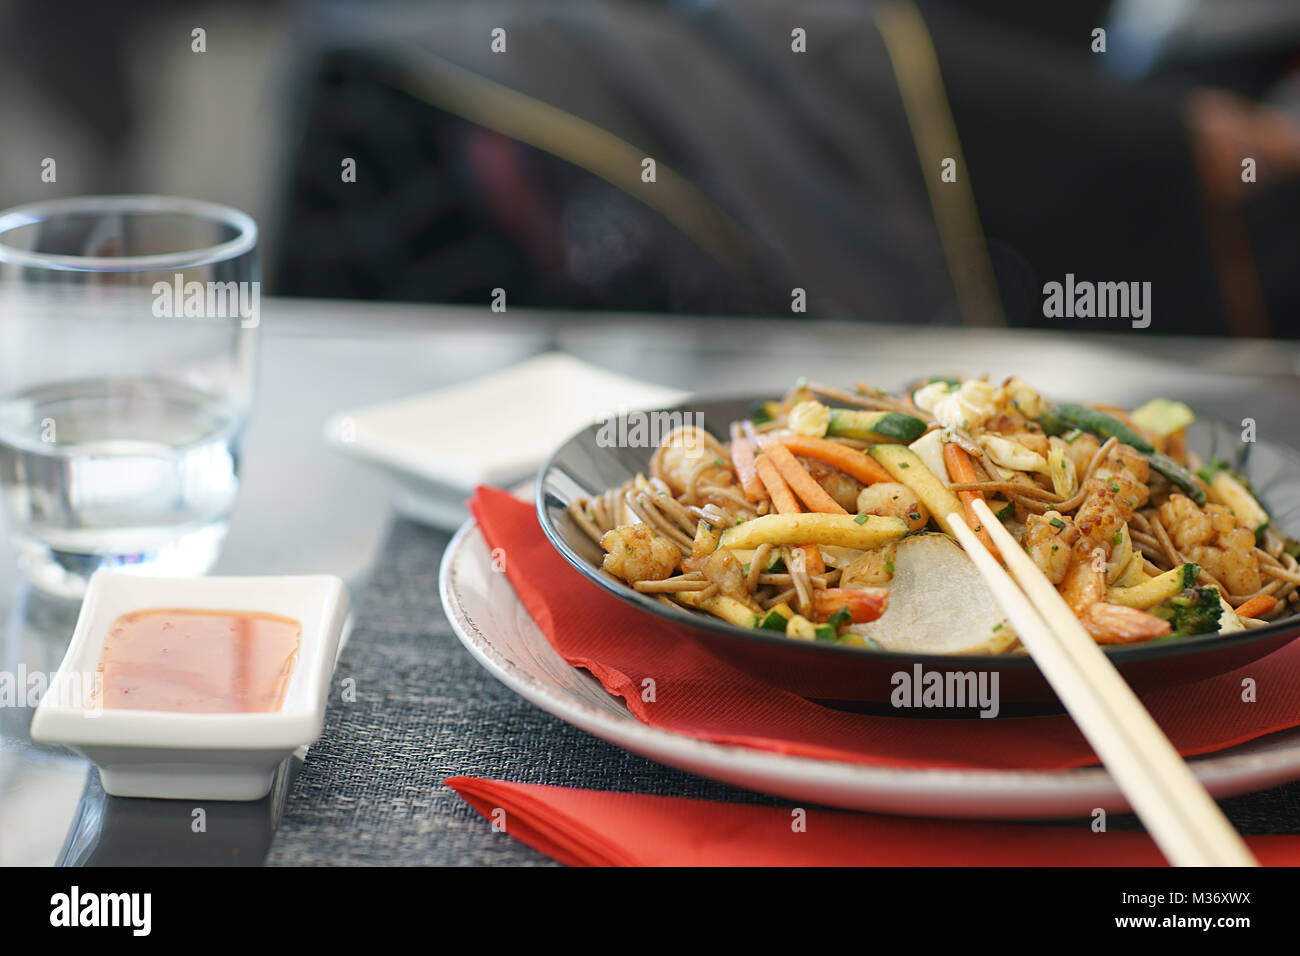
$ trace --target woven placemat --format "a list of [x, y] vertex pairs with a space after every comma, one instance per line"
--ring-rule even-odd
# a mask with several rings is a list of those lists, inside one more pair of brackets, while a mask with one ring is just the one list
[[[336, 671], [324, 728], [294, 783], [266, 862], [270, 865], [314, 865], [553, 864], [548, 858], [492, 827], [441, 782], [450, 776], [473, 775], [529, 782], [751, 802], [771, 802], [767, 798], [665, 767], [626, 752], [553, 717], [511, 692], [482, 669], [453, 635], [438, 597], [438, 567], [449, 536], [400, 519], [394, 524], [367, 589], [355, 601], [355, 626]], [[349, 680], [355, 683], [355, 701], [342, 699]]]
[[[492, 827], [441, 782], [452, 775], [472, 775], [527, 782], [771, 804], [778, 801], [662, 766], [616, 748], [541, 711], [500, 684], [478, 665], [452, 633], [438, 598], [438, 566], [449, 536], [400, 519], [393, 526], [368, 587], [355, 601], [355, 627], [336, 672], [323, 733], [294, 782], [266, 862], [271, 865], [554, 865], [548, 858]], [[1236, 827], [1247, 833], [1300, 832], [1300, 783], [1224, 801], [1223, 807]], [[1137, 825], [1133, 817], [1112, 815], [1109, 826], [1128, 829]]]

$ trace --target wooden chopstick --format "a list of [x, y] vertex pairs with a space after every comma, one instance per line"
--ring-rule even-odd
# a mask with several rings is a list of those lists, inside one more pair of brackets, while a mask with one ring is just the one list
[[973, 503], [973, 510], [993, 539], [1011, 575], [991, 556], [959, 512], [948, 516], [949, 524], [993, 592], [1025, 646], [1169, 862], [1176, 866], [1258, 866], [1246, 845], [1132, 691], [1053, 586], [981, 499]]

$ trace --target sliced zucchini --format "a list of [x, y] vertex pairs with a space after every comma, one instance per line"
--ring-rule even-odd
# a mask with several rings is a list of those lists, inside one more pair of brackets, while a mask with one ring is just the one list
[[1188, 588], [1195, 587], [1199, 567], [1193, 563], [1186, 563], [1132, 587], [1110, 587], [1107, 592], [1107, 600], [1111, 603], [1144, 610], [1155, 606], [1181, 593]]

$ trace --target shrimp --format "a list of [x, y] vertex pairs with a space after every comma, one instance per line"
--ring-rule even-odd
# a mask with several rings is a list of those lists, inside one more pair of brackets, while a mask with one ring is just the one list
[[1081, 477], [1086, 473], [1094, 457], [1101, 447], [1098, 439], [1090, 434], [1081, 433], [1066, 441], [1065, 455], [1073, 463], [1077, 475]]
[[1229, 509], [1222, 505], [1208, 503], [1203, 510], [1185, 495], [1174, 493], [1159, 509], [1159, 517], [1176, 549], [1188, 560], [1194, 562], [1221, 583], [1231, 594], [1251, 594], [1261, 589], [1262, 581], [1258, 559], [1254, 556], [1255, 536], [1252, 531], [1238, 525]]
[[718, 586], [721, 595], [734, 599], [759, 612], [761, 608], [747, 589], [744, 570], [738, 558], [729, 549], [720, 549], [712, 554], [699, 568], [707, 581]]
[[605, 533], [599, 543], [606, 552], [603, 562], [604, 569], [631, 584], [641, 581], [663, 580], [673, 575], [682, 556], [679, 547], [670, 541], [656, 534], [644, 524], [622, 525]]
[[855, 503], [858, 512], [862, 514], [901, 518], [906, 522], [910, 531], [918, 531], [925, 527], [930, 518], [930, 513], [917, 494], [905, 485], [893, 482], [878, 482], [862, 489]]
[[703, 429], [692, 426], [683, 426], [666, 437], [652, 460], [652, 473], [664, 480], [676, 497], [686, 493], [694, 475], [696, 489], [731, 486], [735, 478], [724, 457], [720, 455], [720, 447], [715, 439]]
[[[1122, 540], [1122, 530], [1138, 508], [1148, 501], [1149, 462], [1131, 446], [1117, 444], [1110, 450], [1084, 485], [1085, 497], [1072, 519], [1057, 518], [1074, 537], [1070, 550], [1067, 567], [1059, 580], [1059, 590], [1082, 624], [1098, 643], [1129, 643], [1148, 640], [1170, 633], [1170, 623], [1142, 610], [1107, 603], [1106, 564], [1117, 541]], [[1047, 532], [1038, 530], [1036, 541], [1049, 547], [1048, 558], [1056, 557], [1052, 569], [1059, 570], [1059, 553], [1051, 555]], [[1033, 555], [1033, 542], [1028, 540], [1035, 532], [1036, 524], [1025, 535]], [[1048, 526], [1056, 526], [1044, 515]]]
[[1052, 510], [1040, 515], [1030, 514], [1023, 543], [1031, 558], [1055, 586], [1061, 584], [1071, 564], [1072, 547], [1079, 534], [1072, 519]]

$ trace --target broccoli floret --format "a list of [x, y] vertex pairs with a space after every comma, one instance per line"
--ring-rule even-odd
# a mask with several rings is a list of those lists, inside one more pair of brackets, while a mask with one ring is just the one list
[[1189, 588], [1150, 611], [1155, 615], [1170, 622], [1172, 630], [1166, 638], [1175, 638], [1219, 631], [1222, 607], [1217, 589], [1209, 585], [1196, 588]]

